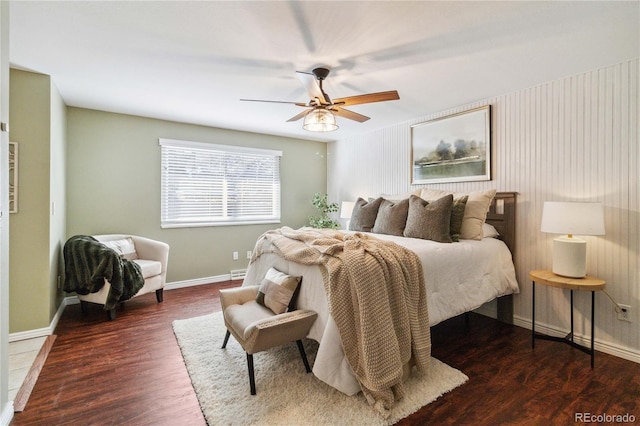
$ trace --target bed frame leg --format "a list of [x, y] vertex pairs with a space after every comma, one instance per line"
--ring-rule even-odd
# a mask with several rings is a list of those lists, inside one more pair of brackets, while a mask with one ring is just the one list
[[513, 324], [513, 295], [508, 295], [497, 298], [497, 314], [498, 320], [508, 324]]

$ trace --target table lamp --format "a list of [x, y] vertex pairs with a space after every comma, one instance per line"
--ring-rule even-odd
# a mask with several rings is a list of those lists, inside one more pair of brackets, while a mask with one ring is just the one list
[[340, 216], [340, 218], [345, 219], [347, 219], [346, 224], [346, 228], [348, 231], [349, 227], [349, 224], [353, 209], [355, 205], [355, 202], [345, 201], [343, 201], [341, 205]]
[[542, 232], [566, 235], [553, 239], [553, 264], [552, 271], [558, 275], [574, 278], [581, 278], [586, 276], [586, 241], [573, 235], [605, 235], [603, 205], [597, 202], [544, 202], [541, 226]]

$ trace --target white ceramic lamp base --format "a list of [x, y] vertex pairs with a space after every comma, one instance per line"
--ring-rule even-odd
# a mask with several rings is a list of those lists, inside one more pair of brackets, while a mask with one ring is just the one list
[[572, 278], [582, 278], [586, 276], [586, 241], [579, 238], [564, 236], [553, 239], [553, 265], [552, 270], [555, 274]]

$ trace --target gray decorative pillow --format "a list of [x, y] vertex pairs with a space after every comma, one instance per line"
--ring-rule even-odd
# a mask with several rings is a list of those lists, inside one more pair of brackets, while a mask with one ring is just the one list
[[294, 298], [302, 277], [292, 276], [283, 273], [271, 267], [267, 272], [265, 277], [259, 287], [256, 299], [257, 303], [268, 308], [276, 314], [280, 314], [286, 312], [290, 307]]
[[467, 195], [458, 198], [454, 198], [451, 210], [450, 227], [450, 232], [451, 238], [453, 242], [458, 242], [459, 240], [466, 204], [468, 199]]
[[406, 199], [398, 201], [392, 201], [384, 199], [380, 205], [372, 232], [382, 234], [402, 236], [405, 228], [409, 207], [409, 199]]
[[368, 202], [361, 198], [358, 198], [353, 209], [349, 225], [349, 230], [364, 232], [370, 232], [374, 226], [380, 204], [382, 203], [383, 199], [381, 197]]
[[404, 237], [418, 238], [436, 241], [443, 243], [451, 243], [450, 229], [451, 209], [453, 202], [453, 195], [448, 195], [431, 202], [426, 201], [419, 197], [411, 196], [409, 200], [409, 207], [406, 225], [404, 232]]
[[[488, 210], [496, 193], [496, 189], [491, 189], [484, 191], [476, 191], [468, 193], [453, 193], [454, 197], [461, 197], [467, 194], [468, 198], [465, 206], [463, 222], [460, 231], [460, 239], [467, 239], [482, 240], [482, 224], [485, 222]], [[426, 188], [422, 188], [420, 197], [428, 201], [433, 201], [452, 192]]]

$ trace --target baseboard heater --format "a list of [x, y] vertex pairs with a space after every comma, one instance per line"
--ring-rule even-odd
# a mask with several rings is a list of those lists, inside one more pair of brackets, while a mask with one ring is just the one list
[[237, 280], [244, 279], [246, 275], [247, 269], [237, 269], [235, 270], [231, 270], [230, 273], [230, 279], [233, 280]]

